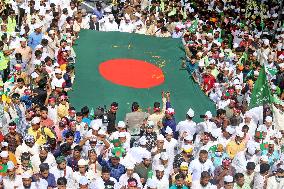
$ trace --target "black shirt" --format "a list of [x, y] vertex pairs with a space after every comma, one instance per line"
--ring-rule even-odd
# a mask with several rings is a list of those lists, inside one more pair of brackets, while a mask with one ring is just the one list
[[107, 131], [109, 134], [116, 131], [115, 125], [116, 117], [116, 113], [114, 113], [110, 111], [109, 110], [107, 114], [108, 118], [108, 122]]

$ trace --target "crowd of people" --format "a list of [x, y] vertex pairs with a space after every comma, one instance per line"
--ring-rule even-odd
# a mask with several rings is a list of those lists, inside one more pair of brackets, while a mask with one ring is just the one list
[[[284, 189], [284, 127], [275, 127], [275, 118], [270, 105], [265, 105], [263, 113], [256, 114], [248, 110], [255, 82], [264, 68], [267, 77], [267, 82], [273, 96], [275, 107], [282, 113], [284, 96], [284, 43], [283, 2], [275, 0], [235, 0], [189, 0], [185, 1], [165, 0], [114, 0], [110, 2], [97, 2], [93, 12], [87, 12], [80, 1], [72, 0], [6, 0], [0, 2], [0, 119], [0, 189], [76, 189], [202, 189]], [[162, 92], [161, 99], [156, 99], [151, 110], [147, 113], [142, 111], [138, 102], [133, 102], [129, 113], [125, 112], [125, 120], [116, 120], [116, 113], [119, 109], [119, 102], [110, 102], [108, 109], [91, 107], [74, 108], [69, 102], [68, 93], [72, 88], [75, 78], [76, 56], [73, 47], [81, 29], [99, 30], [104, 32], [115, 31], [162, 37], [178, 38], [184, 44], [185, 58], [181, 65], [200, 86], [203, 91], [216, 105], [216, 113], [204, 110], [203, 121], [195, 123], [195, 111], [191, 107], [185, 114], [185, 120], [176, 120], [174, 106], [171, 102], [171, 92]], [[89, 110], [95, 108], [94, 114]]]

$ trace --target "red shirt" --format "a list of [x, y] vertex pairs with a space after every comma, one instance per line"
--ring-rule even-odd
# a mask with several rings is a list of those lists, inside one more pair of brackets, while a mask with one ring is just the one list
[[215, 82], [216, 82], [216, 80], [214, 76], [210, 74], [205, 74], [203, 77], [203, 83], [205, 92], [206, 92], [210, 91], [213, 87]]

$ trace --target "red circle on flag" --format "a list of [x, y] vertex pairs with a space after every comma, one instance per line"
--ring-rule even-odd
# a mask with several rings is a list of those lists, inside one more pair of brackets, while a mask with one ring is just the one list
[[151, 88], [159, 85], [164, 82], [164, 75], [161, 69], [154, 65], [150, 63], [144, 61], [132, 59], [114, 59], [104, 62], [99, 65], [99, 71], [102, 76], [107, 80], [113, 83], [124, 86], [135, 88]]

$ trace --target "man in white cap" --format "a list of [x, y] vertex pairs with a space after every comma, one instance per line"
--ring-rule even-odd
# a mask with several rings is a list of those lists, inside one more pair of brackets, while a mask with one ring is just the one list
[[156, 148], [155, 146], [151, 151], [153, 157], [154, 156], [162, 152], [166, 152], [165, 139], [163, 135], [161, 133], [160, 135], [158, 135], [156, 144]]
[[33, 49], [35, 49], [36, 46], [40, 44], [43, 37], [42, 29], [42, 25], [40, 24], [36, 24], [35, 27], [35, 31], [29, 35], [28, 44], [28, 46], [32, 48]]
[[108, 17], [108, 21], [105, 22], [102, 29], [104, 30], [102, 31], [108, 31], [106, 32], [111, 31], [118, 31], [118, 24], [116, 22], [113, 14], [110, 14]]
[[81, 178], [80, 176], [79, 183], [79, 189], [89, 189], [89, 183], [90, 183], [87, 177], [83, 176]]
[[271, 116], [267, 116], [265, 119], [264, 126], [266, 127], [267, 131], [267, 136], [265, 136], [269, 139], [272, 138], [275, 133], [275, 131], [273, 127], [273, 120]]
[[121, 32], [125, 32], [132, 33], [134, 30], [134, 26], [129, 15], [127, 14], [125, 14], [124, 19], [125, 20], [122, 20], [119, 27], [119, 31]]
[[180, 137], [184, 137], [184, 133], [185, 133], [192, 135], [192, 136], [196, 134], [196, 123], [192, 120], [195, 114], [195, 112], [191, 108], [187, 111], [186, 118], [185, 120], [178, 123], [176, 129], [176, 130], [179, 134]]
[[277, 169], [277, 171], [275, 175], [268, 178], [267, 183], [267, 189], [282, 188], [284, 187], [284, 166], [282, 163]]
[[155, 168], [155, 174], [153, 178], [155, 180], [157, 187], [157, 189], [160, 189], [169, 188], [169, 175], [166, 175], [165, 172], [164, 166], [160, 165]]
[[78, 168], [79, 170], [75, 172], [74, 171], [73, 178], [74, 178], [76, 187], [79, 187], [80, 183], [80, 179], [83, 177], [84, 177], [89, 181], [87, 182], [91, 182], [95, 181], [97, 175], [92, 171], [94, 170], [88, 170], [88, 161], [83, 159], [80, 159], [78, 162]]
[[228, 175], [224, 177], [224, 186], [219, 189], [233, 189], [234, 184], [234, 180], [232, 176], [230, 175]]
[[139, 143], [138, 145], [140, 146], [135, 147], [137, 146], [132, 147], [128, 153], [129, 155], [130, 153], [133, 159], [134, 159], [135, 163], [139, 164], [140, 163], [143, 161], [143, 156], [144, 158], [145, 154], [149, 153], [149, 152], [146, 147], [146, 143], [147, 141], [145, 136], [143, 136], [139, 139]]
[[63, 83], [65, 83], [65, 81], [63, 77], [62, 76], [62, 72], [58, 67], [57, 70], [56, 68], [54, 72], [55, 76], [55, 78], [54, 76], [51, 82], [51, 87], [52, 89], [59, 88], [63, 88]]
[[7, 188], [8, 189], [12, 189], [20, 187], [22, 184], [22, 180], [20, 175], [16, 175], [16, 171], [14, 163], [12, 161], [8, 161], [7, 164], [7, 175], [3, 180], [4, 185], [5, 189]]
[[109, 140], [111, 141], [118, 138], [119, 137], [119, 133], [123, 132], [126, 135], [126, 139], [127, 143], [131, 144], [130, 143], [131, 137], [130, 133], [126, 131], [126, 125], [124, 121], [119, 121], [117, 124], [117, 131], [114, 132], [110, 135]]
[[39, 180], [41, 181], [32, 182], [32, 176], [29, 172], [25, 172], [21, 175], [22, 179], [22, 186], [19, 187], [19, 189], [33, 189], [37, 188], [40, 189], [44, 189], [48, 187], [48, 184], [46, 180], [42, 179]]
[[146, 184], [144, 188], [145, 189], [160, 189], [157, 187], [157, 183], [155, 179], [148, 179]]
[[248, 162], [252, 162], [257, 163], [258, 161], [258, 157], [256, 155], [256, 150], [257, 150], [254, 145], [250, 144], [250, 146], [248, 143], [247, 148], [248, 149], [238, 152], [240, 153], [237, 153], [232, 162], [232, 164], [235, 168], [237, 173], [238, 172], [244, 173], [246, 171], [246, 167]]
[[240, 125], [241, 128], [243, 126], [246, 125], [250, 128], [249, 129], [248, 133], [251, 137], [254, 136], [256, 128], [257, 128], [257, 126], [253, 119], [252, 120], [253, 116], [252, 118], [252, 113], [248, 112], [246, 112], [244, 116], [244, 120], [243, 121]]
[[196, 130], [197, 133], [204, 132], [204, 130], [208, 130], [210, 131], [214, 129], [215, 128], [217, 128], [216, 124], [213, 122], [211, 120], [213, 116], [211, 112], [210, 111], [206, 111], [205, 115], [200, 116], [204, 118], [204, 121], [197, 124], [197, 130], [196, 128], [197, 132]]
[[20, 53], [22, 56], [23, 68], [24, 70], [26, 66], [24, 65], [27, 65], [31, 59], [32, 55], [32, 51], [31, 47], [27, 46], [27, 42], [26, 38], [22, 37], [19, 41], [20, 41], [20, 46], [15, 49], [15, 53]]
[[143, 187], [138, 174], [134, 172], [134, 166], [135, 168], [134, 164], [130, 163], [127, 165], [126, 166], [126, 173], [120, 176], [122, 177], [119, 178], [119, 182], [118, 184], [120, 188], [126, 187], [128, 183], [129, 182], [127, 182], [129, 178], [134, 178], [136, 179], [138, 183], [138, 187], [142, 188]]
[[176, 151], [176, 150], [178, 147], [178, 142], [177, 140], [173, 138], [173, 132], [171, 128], [169, 127], [167, 127], [165, 131], [166, 135], [165, 136], [165, 141], [164, 139], [165, 143], [166, 151], [170, 158], [169, 157], [169, 162], [173, 163], [174, 158]]

